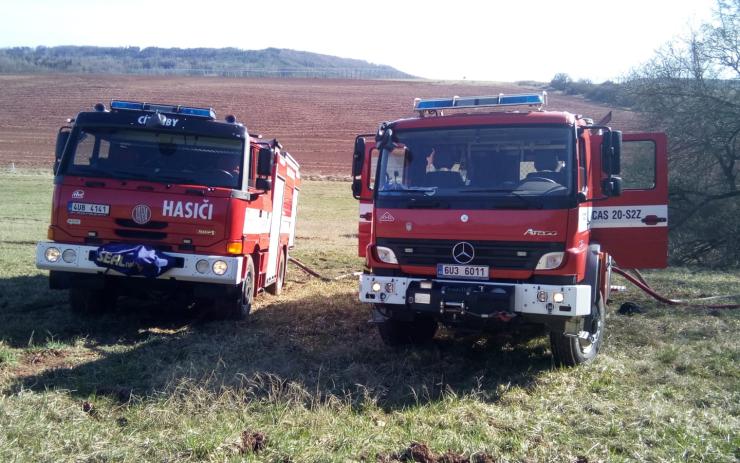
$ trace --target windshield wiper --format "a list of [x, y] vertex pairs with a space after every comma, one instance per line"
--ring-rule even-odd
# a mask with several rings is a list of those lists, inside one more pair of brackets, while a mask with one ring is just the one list
[[450, 207], [448, 202], [444, 202], [438, 199], [416, 198], [411, 197], [406, 207], [410, 209], [416, 208], [431, 209], [446, 209]]
[[381, 190], [382, 193], [399, 193], [414, 192], [412, 193], [420, 192], [424, 193], [429, 196], [434, 195], [437, 191], [438, 187], [434, 186], [427, 187], [413, 186], [407, 186], [399, 185], [399, 188], [391, 188], [387, 187]]

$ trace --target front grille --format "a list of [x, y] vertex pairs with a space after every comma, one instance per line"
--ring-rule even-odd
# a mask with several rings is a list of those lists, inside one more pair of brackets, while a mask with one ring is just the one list
[[[565, 247], [564, 243], [483, 241], [466, 241], [474, 246], [475, 256], [469, 265], [487, 265], [493, 268], [500, 269], [533, 270], [541, 257], [548, 252], [564, 251]], [[385, 238], [377, 238], [377, 245], [391, 248], [394, 252], [400, 265], [419, 265], [428, 266], [440, 263], [456, 263], [452, 256], [452, 248], [463, 240], [429, 240]]]
[[115, 222], [118, 226], [132, 228], [155, 229], [163, 229], [168, 226], [168, 222], [158, 221], [151, 221], [144, 224], [139, 224], [132, 220], [128, 219], [116, 218]]
[[167, 237], [167, 233], [150, 231], [121, 229], [115, 229], [114, 231], [117, 236], [124, 238], [132, 239], [155, 240], [163, 240]]

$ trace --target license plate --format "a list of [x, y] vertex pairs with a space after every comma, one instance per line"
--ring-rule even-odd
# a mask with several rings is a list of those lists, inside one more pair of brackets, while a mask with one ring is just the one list
[[109, 215], [110, 206], [103, 204], [82, 203], [76, 202], [69, 202], [68, 205], [68, 212], [71, 213], [89, 215], [101, 215], [105, 216]]
[[437, 264], [437, 277], [440, 278], [475, 279], [488, 279], [489, 275], [489, 266], [464, 265], [444, 264]]

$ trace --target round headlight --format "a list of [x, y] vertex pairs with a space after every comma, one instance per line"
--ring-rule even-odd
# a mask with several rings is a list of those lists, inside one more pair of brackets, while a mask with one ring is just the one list
[[228, 269], [228, 265], [225, 261], [221, 260], [218, 260], [213, 263], [212, 269], [215, 274], [220, 275], [221, 275], [225, 274]]
[[200, 273], [203, 274], [207, 272], [209, 268], [209, 262], [206, 260], [202, 259], [197, 261], [195, 269]]
[[59, 249], [54, 247], [50, 247], [46, 249], [45, 253], [45, 257], [47, 261], [52, 262], [57, 262], [60, 258], [61, 257], [61, 253]]
[[75, 250], [71, 249], [66, 249], [62, 254], [62, 259], [67, 263], [73, 263], [76, 259], [76, 254]]
[[553, 301], [556, 303], [562, 303], [564, 300], [564, 294], [560, 292], [555, 292], [553, 295]]

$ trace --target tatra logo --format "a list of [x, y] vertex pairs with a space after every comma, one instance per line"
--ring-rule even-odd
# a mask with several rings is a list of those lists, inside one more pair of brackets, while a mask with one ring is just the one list
[[132, 218], [135, 223], [142, 225], [148, 223], [152, 217], [152, 213], [150, 207], [144, 204], [139, 204], [133, 208], [132, 213]]
[[378, 219], [382, 222], [394, 222], [395, 220], [394, 216], [387, 211]]
[[75, 199], [80, 199], [84, 198], [85, 192], [82, 190], [77, 190], [72, 193], [72, 198]]
[[207, 220], [211, 220], [213, 215], [213, 204], [206, 202], [201, 203], [164, 200], [163, 204], [162, 215], [169, 217], [192, 218]]
[[535, 230], [531, 228], [524, 232], [525, 237], [526, 236], [528, 235], [533, 236], [557, 236], [559, 232], [555, 231], [551, 231]]
[[475, 255], [474, 251], [474, 247], [470, 243], [466, 242], [459, 242], [453, 246], [452, 251], [452, 256], [455, 261], [460, 264], [467, 264], [472, 261]]

